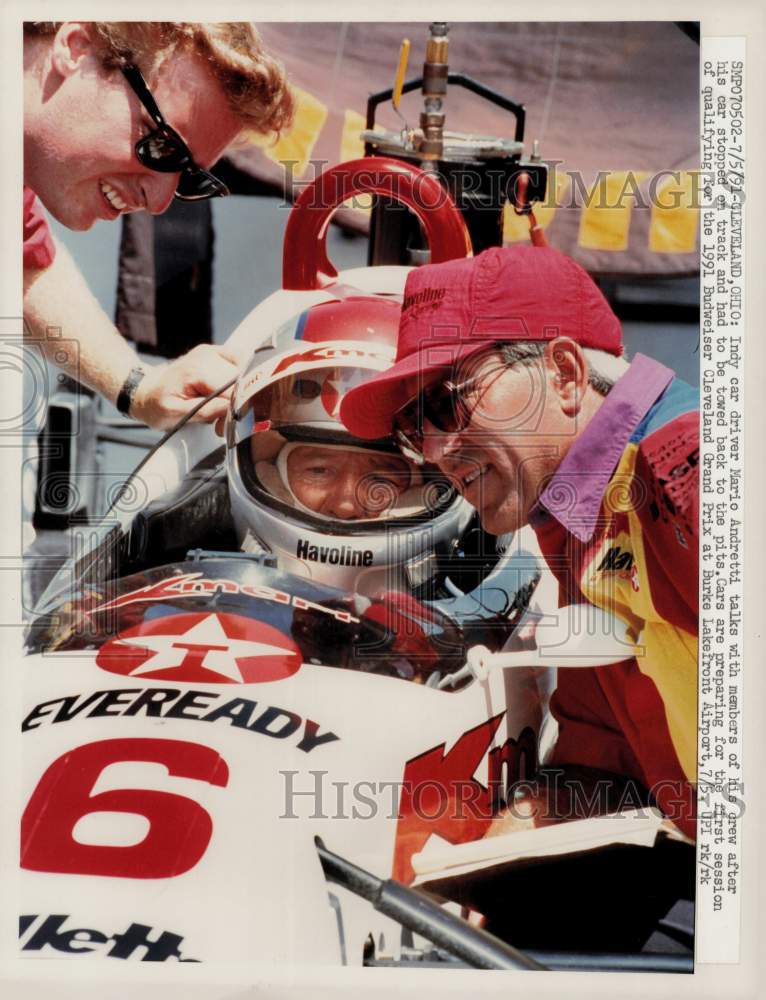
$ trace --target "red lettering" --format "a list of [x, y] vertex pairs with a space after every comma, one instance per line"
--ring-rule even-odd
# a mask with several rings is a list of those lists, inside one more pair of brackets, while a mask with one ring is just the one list
[[[103, 769], [116, 762], [151, 762], [163, 765], [171, 776], [197, 780], [221, 787], [226, 787], [229, 775], [227, 763], [211, 748], [185, 741], [153, 739], [111, 739], [81, 746], [61, 756], [48, 767], [31, 796], [22, 818], [21, 833], [21, 866], [29, 870], [133, 878], [163, 878], [176, 876], [190, 870], [203, 856], [212, 835], [213, 825], [209, 813], [195, 801], [177, 794], [147, 789], [116, 789], [90, 795]], [[128, 846], [81, 844], [73, 838], [74, 827], [83, 816], [99, 812], [121, 812], [141, 815], [149, 821], [150, 829], [142, 842]]]
[[180, 591], [179, 585], [199, 577], [200, 573], [179, 575], [139, 589], [120, 596], [93, 609], [91, 613], [113, 609], [141, 601], [155, 601], [178, 595]]
[[[473, 774], [488, 748], [504, 714], [500, 713], [461, 736], [447, 754], [444, 743], [405, 763], [392, 873], [394, 878], [409, 885], [415, 874], [411, 864], [411, 856], [420, 851], [431, 834], [436, 833], [451, 843], [460, 843], [480, 838], [488, 828], [492, 815], [491, 791], [473, 778]], [[466, 791], [471, 804], [471, 810], [465, 810]]]
[[204, 661], [208, 653], [212, 651], [227, 651], [229, 647], [220, 645], [201, 644], [176, 642], [172, 644], [172, 648], [179, 648], [187, 651], [181, 663], [176, 666], [178, 671], [194, 671], [205, 670]]
[[391, 358], [387, 355], [383, 355], [378, 352], [362, 350], [357, 348], [346, 348], [314, 347], [305, 352], [289, 355], [278, 362], [272, 373], [272, 377], [299, 363], [306, 363], [336, 358], [381, 358], [390, 364]]

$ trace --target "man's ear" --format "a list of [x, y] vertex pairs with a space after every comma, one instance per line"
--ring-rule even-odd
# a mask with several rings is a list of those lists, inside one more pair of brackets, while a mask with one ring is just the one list
[[567, 417], [574, 417], [579, 413], [588, 384], [589, 371], [587, 361], [581, 346], [569, 337], [560, 337], [546, 344], [544, 355], [545, 364], [562, 411]]
[[58, 30], [54, 37], [51, 55], [52, 67], [59, 76], [66, 79], [81, 69], [83, 61], [93, 54], [93, 45], [90, 27], [87, 22], [64, 22]]

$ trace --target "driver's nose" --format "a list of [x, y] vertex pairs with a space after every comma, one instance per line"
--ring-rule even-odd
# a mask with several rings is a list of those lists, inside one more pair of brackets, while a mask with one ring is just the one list
[[339, 476], [324, 506], [324, 513], [343, 520], [357, 519], [364, 515], [364, 510], [358, 495], [358, 489], [359, 477], [354, 471], [349, 469], [343, 475]]

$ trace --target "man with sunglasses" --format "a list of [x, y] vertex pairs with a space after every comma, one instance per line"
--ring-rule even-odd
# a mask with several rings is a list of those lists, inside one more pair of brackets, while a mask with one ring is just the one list
[[373, 439], [393, 432], [410, 461], [436, 463], [480, 514], [484, 529], [501, 535], [531, 524], [547, 563], [558, 580], [560, 606], [586, 601], [608, 610], [627, 622], [637, 647], [634, 659], [588, 670], [560, 669], [551, 709], [560, 726], [552, 763], [629, 777], [653, 795], [660, 806], [685, 832], [694, 835], [694, 783], [696, 774], [698, 418], [696, 393], [660, 364], [638, 353], [630, 365], [624, 360], [621, 327], [596, 285], [575, 262], [550, 248], [519, 246], [488, 250], [476, 258], [422, 267], [407, 277], [395, 365], [346, 394], [339, 416], [352, 435]]
[[[63, 225], [74, 230], [87, 230], [98, 220], [114, 221], [124, 213], [143, 210], [156, 214], [164, 212], [174, 198], [197, 200], [229, 194], [224, 184], [208, 170], [243, 130], [270, 135], [290, 123], [293, 100], [280, 66], [264, 51], [251, 24], [36, 22], [25, 25], [24, 44], [24, 312], [27, 334], [59, 368], [104, 395], [122, 411], [155, 428], [169, 428], [197, 402], [236, 375], [236, 360], [218, 348], [203, 344], [175, 361], [146, 368], [100, 307], [65, 249], [53, 241], [36, 199]], [[212, 421], [224, 414], [227, 402], [223, 396], [208, 403], [195, 419]]]

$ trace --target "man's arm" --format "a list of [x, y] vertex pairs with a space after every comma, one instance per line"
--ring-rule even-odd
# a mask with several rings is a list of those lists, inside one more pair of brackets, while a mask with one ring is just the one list
[[[96, 391], [114, 403], [131, 369], [141, 365], [147, 372], [134, 394], [130, 415], [154, 428], [168, 429], [201, 399], [237, 374], [237, 359], [211, 345], [201, 345], [174, 361], [152, 366], [143, 365], [134, 349], [122, 336], [94, 297], [66, 248], [57, 241], [55, 258], [50, 266], [42, 270], [24, 270], [24, 313], [27, 339], [41, 347], [48, 360], [72, 377]], [[227, 410], [228, 392], [204, 407], [193, 419], [209, 422], [221, 418]]]

